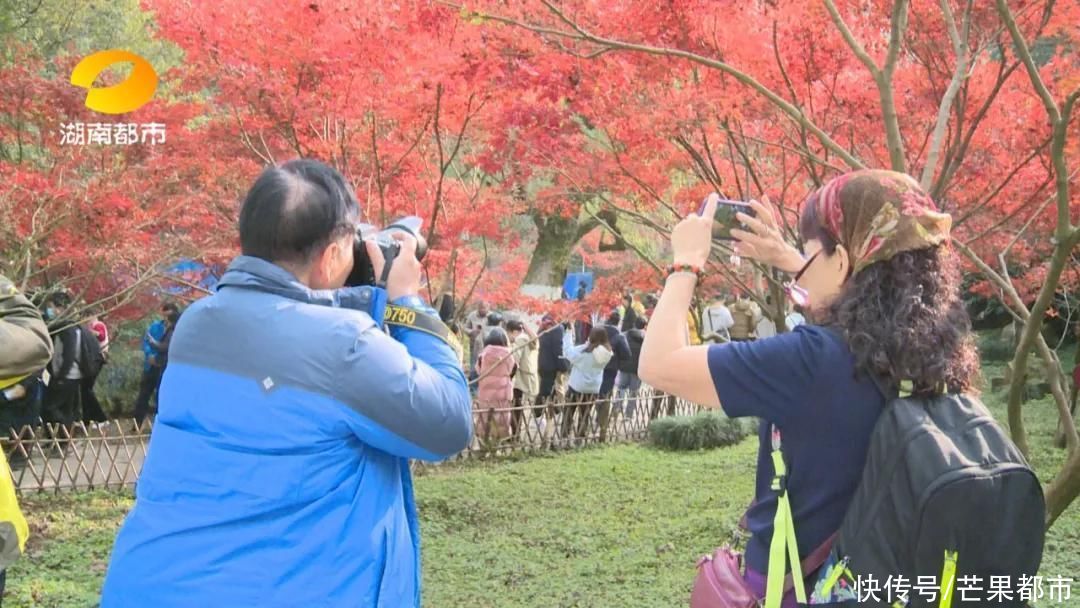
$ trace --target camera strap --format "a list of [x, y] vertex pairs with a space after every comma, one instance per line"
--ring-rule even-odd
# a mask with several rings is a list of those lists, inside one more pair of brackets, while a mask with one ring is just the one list
[[395, 243], [393, 247], [388, 247], [383, 250], [384, 258], [384, 262], [381, 274], [376, 283], [376, 286], [385, 289], [393, 262], [396, 258], [400, 250], [400, 246]]
[[415, 309], [391, 304], [387, 304], [383, 318], [385, 325], [416, 330], [435, 336], [450, 345], [460, 357], [463, 349], [455, 334], [437, 317]]

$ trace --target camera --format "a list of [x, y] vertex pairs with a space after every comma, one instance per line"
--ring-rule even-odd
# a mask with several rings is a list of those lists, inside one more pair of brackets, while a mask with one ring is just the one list
[[[345, 283], [346, 286], [376, 285], [385, 281], [389, 273], [393, 261], [400, 252], [400, 242], [393, 238], [393, 232], [404, 232], [412, 235], [417, 240], [416, 255], [417, 261], [422, 261], [427, 252], [428, 245], [421, 233], [422, 219], [416, 216], [406, 216], [395, 221], [382, 230], [370, 224], [360, 224], [357, 228], [354, 244], [354, 263], [353, 268]], [[385, 265], [381, 277], [376, 277], [374, 267], [366, 249], [365, 240], [373, 238], [385, 258]]]
[[[735, 240], [731, 235], [731, 229], [739, 227], [740, 223], [735, 215], [739, 212], [752, 217], [756, 215], [754, 208], [749, 204], [745, 202], [721, 199], [718, 202], [714, 216], [714, 222], [712, 228], [712, 239], [717, 240]], [[702, 203], [698, 211], [699, 215], [704, 213], [705, 205], [708, 199], [706, 198]]]

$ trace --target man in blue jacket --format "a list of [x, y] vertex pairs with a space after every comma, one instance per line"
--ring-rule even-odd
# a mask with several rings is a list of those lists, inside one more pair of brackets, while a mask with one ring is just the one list
[[151, 323], [143, 337], [142, 348], [144, 355], [144, 367], [140, 382], [140, 388], [135, 402], [134, 411], [137, 426], [141, 426], [149, 411], [151, 398], [158, 394], [166, 363], [170, 338], [180, 315], [178, 306], [171, 302], [165, 302], [160, 309], [162, 318]]
[[[102, 593], [102, 608], [131, 607], [419, 607], [421, 545], [408, 459], [440, 460], [466, 448], [473, 430], [469, 393], [457, 355], [439, 334], [437, 314], [419, 298], [420, 268], [412, 236], [396, 235], [402, 247], [382, 287], [342, 287], [353, 265], [353, 244], [359, 204], [339, 173], [318, 161], [298, 160], [265, 170], [248, 193], [238, 220], [242, 254], [232, 262], [213, 295], [194, 303], [182, 316], [172, 336], [156, 424], [137, 489], [136, 502], [117, 537]], [[366, 245], [377, 277], [382, 277], [383, 256], [373, 242]]]

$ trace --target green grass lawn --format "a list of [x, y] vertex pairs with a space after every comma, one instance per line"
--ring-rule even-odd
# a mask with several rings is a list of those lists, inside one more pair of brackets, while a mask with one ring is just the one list
[[[498, 463], [476, 463], [431, 469], [417, 478], [416, 489], [423, 524], [425, 605], [440, 608], [678, 607], [686, 606], [695, 559], [731, 537], [737, 520], [751, 498], [755, 445], [750, 438], [730, 448], [696, 453], [669, 453], [642, 446], [619, 446]], [[129, 495], [95, 493], [75, 496], [29, 498], [22, 500], [34, 533], [28, 555], [10, 570], [5, 606], [75, 607], [95, 604], [114, 534], [132, 499]], [[1043, 602], [1045, 606], [1080, 606], [1080, 504], [1074, 504], [1049, 533], [1041, 574], [1076, 577], [1071, 602]], [[1033, 450], [1032, 463], [1046, 481], [1065, 458], [1051, 443], [1057, 412], [1048, 400], [1027, 404], [1025, 418]], [[1005, 420], [999, 395], [983, 396], [1000, 420]], [[999, 372], [988, 365], [987, 378]]]

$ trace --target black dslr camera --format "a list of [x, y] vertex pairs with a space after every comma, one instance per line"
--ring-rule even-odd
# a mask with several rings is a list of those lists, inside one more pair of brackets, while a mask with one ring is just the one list
[[[391, 236], [395, 232], [405, 232], [414, 236], [417, 242], [416, 257], [418, 261], [422, 261], [427, 252], [428, 246], [421, 232], [422, 219], [416, 216], [407, 216], [397, 220], [381, 230], [370, 224], [360, 224], [357, 229], [354, 245], [354, 263], [353, 268], [345, 283], [346, 286], [355, 286], [384, 284], [394, 260], [400, 252], [400, 243]], [[373, 265], [366, 248], [364, 240], [373, 237], [386, 260], [381, 277], [376, 277]]]

